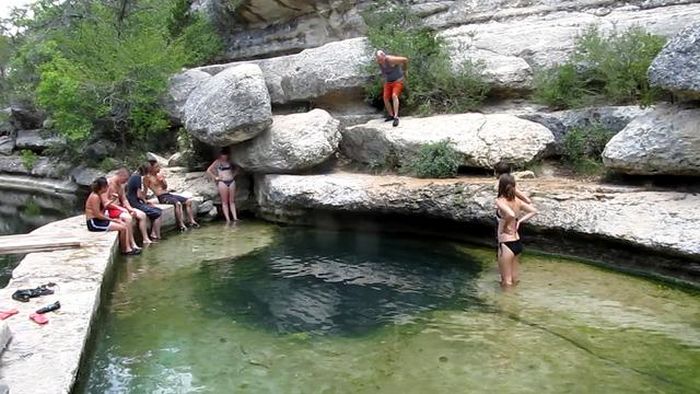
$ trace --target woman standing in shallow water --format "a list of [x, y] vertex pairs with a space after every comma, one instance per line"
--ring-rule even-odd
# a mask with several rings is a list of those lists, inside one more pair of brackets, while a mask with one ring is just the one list
[[[516, 197], [516, 182], [513, 176], [509, 174], [504, 174], [499, 177], [498, 194], [496, 201], [498, 216], [498, 264], [501, 277], [501, 284], [504, 286], [511, 286], [518, 283], [519, 279], [518, 273], [519, 263], [519, 256], [523, 250], [518, 231], [521, 224], [525, 222], [537, 214], [537, 210], [531, 205]], [[526, 212], [521, 218], [521, 212]]]
[[231, 214], [234, 221], [238, 221], [237, 213], [235, 203], [236, 184], [235, 177], [238, 173], [238, 167], [231, 163], [227, 151], [222, 151], [216, 160], [211, 164], [207, 170], [207, 174], [215, 181], [221, 199], [222, 209], [227, 223], [231, 222]]

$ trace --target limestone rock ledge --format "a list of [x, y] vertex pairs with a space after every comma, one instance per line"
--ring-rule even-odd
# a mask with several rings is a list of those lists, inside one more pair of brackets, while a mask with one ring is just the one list
[[[255, 188], [259, 216], [271, 221], [300, 223], [315, 210], [344, 213], [386, 213], [493, 225], [495, 186], [493, 180], [467, 178], [448, 180], [425, 180], [396, 176], [377, 176], [347, 173], [335, 173], [323, 175], [304, 176], [286, 175], [263, 175], [256, 177]], [[530, 194], [540, 213], [528, 225], [537, 230], [555, 231], [614, 240], [667, 253], [695, 258], [700, 257], [700, 196], [694, 194], [662, 191], [649, 191], [639, 188], [588, 184], [557, 180], [525, 180], [520, 182], [522, 189]]]
[[[0, 361], [0, 380], [8, 385], [12, 393], [71, 393], [75, 382], [81, 357], [87, 342], [96, 312], [100, 304], [104, 278], [113, 263], [113, 255], [118, 252], [117, 232], [89, 233], [85, 227], [85, 217], [80, 215], [48, 224], [35, 230], [32, 234], [61, 235], [81, 240], [82, 248], [28, 254], [13, 272], [12, 279], [6, 287], [0, 290], [0, 297], [6, 304], [19, 309], [20, 313], [6, 321], [13, 335], [12, 340], [2, 354]], [[56, 294], [32, 299], [26, 303], [12, 301], [11, 294], [19, 288], [33, 288], [49, 282], [57, 283]], [[57, 300], [61, 301], [61, 310], [48, 314], [49, 322], [46, 326], [40, 326], [27, 319], [30, 313]], [[175, 215], [171, 206], [162, 205], [164, 228], [173, 228]]]

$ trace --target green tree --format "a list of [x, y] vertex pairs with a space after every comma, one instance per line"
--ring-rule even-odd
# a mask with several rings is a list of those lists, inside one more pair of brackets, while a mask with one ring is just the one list
[[184, 66], [197, 64], [214, 58], [222, 51], [222, 41], [203, 17], [189, 14], [189, 1], [179, 0], [164, 1], [158, 0], [41, 0], [30, 7], [34, 16], [30, 18], [23, 12], [16, 12], [12, 19], [13, 25], [22, 32], [17, 38], [18, 46], [10, 63], [11, 74], [9, 80], [13, 94], [16, 98], [36, 104], [47, 112], [54, 121], [55, 128], [76, 145], [97, 138], [108, 138], [126, 147], [127, 142], [136, 142], [132, 146], [143, 146], [143, 142], [157, 140], [157, 136], [170, 127], [167, 116], [162, 109], [159, 100], [167, 89], [168, 78]]

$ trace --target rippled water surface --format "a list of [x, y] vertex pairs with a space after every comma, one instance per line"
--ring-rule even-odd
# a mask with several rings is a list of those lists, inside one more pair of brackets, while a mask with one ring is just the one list
[[115, 286], [96, 333], [95, 349], [82, 376], [79, 393], [233, 393], [317, 393], [592, 392], [695, 392], [700, 385], [700, 302], [697, 295], [571, 261], [525, 254], [522, 284], [512, 292], [502, 292], [497, 285], [493, 251], [446, 242], [372, 234], [277, 227], [252, 221], [231, 229], [216, 224], [179, 236], [173, 236], [146, 251], [141, 257], [120, 261]]

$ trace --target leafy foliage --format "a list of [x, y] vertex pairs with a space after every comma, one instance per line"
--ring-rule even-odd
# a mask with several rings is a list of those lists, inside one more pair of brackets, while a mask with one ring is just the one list
[[453, 148], [453, 142], [449, 140], [445, 140], [435, 143], [427, 144], [421, 147], [415, 160], [411, 162], [408, 167], [408, 171], [418, 177], [423, 178], [450, 178], [456, 176], [461, 162], [460, 154]]
[[27, 170], [31, 171], [34, 167], [39, 157], [34, 152], [30, 150], [25, 149], [20, 152], [20, 159], [23, 165]]
[[576, 128], [567, 133], [564, 142], [564, 159], [579, 172], [589, 173], [597, 171], [601, 167], [602, 163], [601, 155], [610, 139], [616, 134], [600, 124], [595, 123], [586, 127]]
[[222, 42], [210, 24], [200, 16], [189, 14], [190, 0], [129, 0], [107, 1], [90, 0], [76, 1], [41, 0], [31, 6], [34, 18], [18, 12], [12, 19], [12, 24], [22, 32], [15, 37], [16, 44], [10, 66], [13, 71], [9, 79], [13, 100], [34, 103], [47, 112], [54, 122], [55, 128], [74, 144], [104, 138], [118, 142], [123, 149], [127, 144], [148, 149], [143, 144], [154, 141], [163, 142], [156, 137], [171, 127], [159, 101], [166, 89], [169, 76], [185, 66], [212, 60], [222, 51]]
[[[467, 60], [459, 66], [453, 66], [444, 41], [428, 28], [421, 25], [421, 20], [406, 5], [383, 1], [370, 8], [363, 16], [368, 28], [367, 36], [373, 48], [381, 49], [388, 53], [407, 57], [409, 61], [405, 98], [402, 102], [402, 107], [410, 111], [416, 111], [422, 114], [452, 112], [463, 112], [477, 108], [487, 96], [489, 88], [483, 77], [483, 64]], [[369, 101], [377, 102], [381, 100], [382, 80], [376, 63], [373, 58], [366, 66], [369, 73], [377, 75], [371, 84], [365, 88]]]
[[647, 71], [652, 61], [662, 48], [665, 42], [663, 37], [651, 34], [640, 27], [631, 27], [623, 31], [615, 29], [604, 35], [597, 26], [590, 26], [577, 38], [574, 52], [566, 63], [538, 72], [535, 82], [534, 99], [555, 108], [567, 108], [578, 107], [596, 102], [605, 102], [613, 104], [639, 103], [643, 105], [649, 105], [659, 98], [661, 91], [650, 86], [647, 76]]

